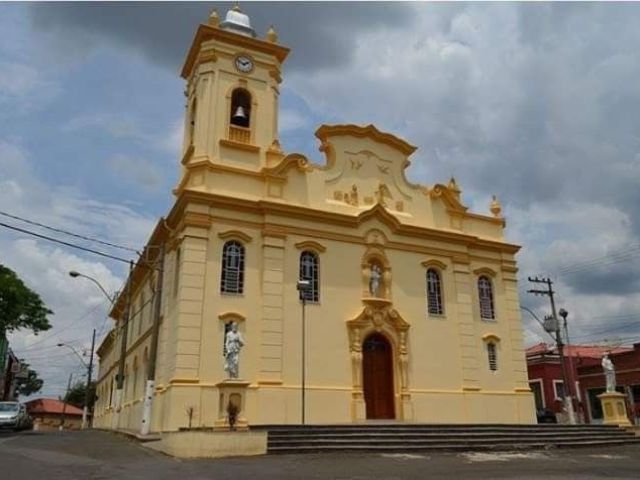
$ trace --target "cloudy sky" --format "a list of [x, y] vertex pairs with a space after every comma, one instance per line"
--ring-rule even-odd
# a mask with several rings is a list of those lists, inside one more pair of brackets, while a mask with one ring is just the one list
[[[581, 343], [606, 340], [614, 343], [640, 341], [640, 55], [640, 4], [383, 3], [242, 3], [259, 35], [274, 23], [282, 42], [293, 49], [284, 69], [281, 110], [281, 140], [286, 150], [302, 152], [321, 163], [313, 133], [320, 123], [373, 123], [418, 145], [409, 174], [411, 180], [429, 185], [455, 176], [463, 190], [463, 199], [474, 211], [487, 213], [491, 194], [499, 196], [508, 221], [507, 239], [524, 245], [519, 257], [522, 280], [529, 275], [550, 275], [556, 283], [559, 305], [570, 311], [572, 340]], [[0, 4], [0, 211], [135, 248], [142, 246], [158, 217], [170, 209], [177, 172], [183, 108], [183, 84], [178, 73], [195, 29], [215, 6], [224, 13], [230, 4], [204, 2], [172, 4]], [[110, 292], [121, 288], [125, 265], [76, 251], [0, 227], [0, 262], [15, 270], [54, 309], [53, 329], [38, 336], [18, 332], [10, 337], [16, 352], [37, 368], [46, 383], [44, 395], [61, 394], [69, 371], [81, 375], [82, 365], [70, 350], [55, 345], [64, 341], [80, 351], [88, 346], [92, 327], [105, 334], [110, 324], [105, 319], [107, 303], [93, 284], [67, 276], [71, 268], [95, 276]], [[527, 345], [549, 338], [527, 313], [523, 314]], [[549, 304], [524, 293], [529, 286], [523, 280], [521, 302], [543, 317]], [[52, 234], [1, 215], [0, 222]], [[129, 252], [102, 247], [103, 251], [128, 258]], [[75, 239], [81, 246], [97, 245]]]

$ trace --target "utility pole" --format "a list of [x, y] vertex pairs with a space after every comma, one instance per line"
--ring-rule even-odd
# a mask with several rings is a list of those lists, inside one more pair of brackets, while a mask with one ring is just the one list
[[164, 269], [164, 261], [165, 249], [163, 244], [160, 249], [157, 273], [157, 278], [154, 302], [154, 314], [150, 350], [149, 365], [144, 398], [140, 435], [149, 435], [151, 418], [155, 385], [155, 376], [157, 360], [157, 355], [161, 312]]
[[575, 414], [573, 407], [573, 391], [567, 371], [564, 355], [564, 345], [561, 334], [561, 328], [557, 316], [554, 298], [554, 292], [552, 288], [553, 282], [548, 278], [528, 277], [529, 282], [536, 284], [546, 284], [546, 290], [535, 289], [527, 290], [530, 294], [548, 296], [550, 300], [552, 314], [551, 319], [553, 323], [549, 327], [545, 327], [546, 330], [555, 332], [556, 342], [559, 354], [562, 371], [564, 388], [564, 401], [570, 424], [576, 424]]
[[82, 423], [82, 429], [87, 428], [88, 424], [88, 413], [90, 401], [91, 382], [92, 380], [93, 362], [95, 343], [96, 331], [97, 330], [93, 329], [91, 348], [89, 362], [87, 368], [87, 380], [85, 392], [83, 412]]
[[119, 429], [119, 421], [120, 411], [122, 407], [123, 399], [124, 378], [125, 362], [127, 346], [128, 326], [130, 311], [132, 280], [132, 274], [134, 266], [133, 261], [129, 261], [129, 273], [127, 283], [125, 286], [126, 292], [124, 310], [121, 317], [121, 347], [118, 370], [116, 380], [115, 413], [113, 417], [113, 429]]
[[59, 430], [62, 431], [64, 428], [65, 417], [67, 404], [66, 399], [67, 398], [71, 388], [72, 378], [73, 374], [71, 373], [70, 373], [67, 386], [66, 392], [64, 397], [63, 398], [63, 407], [61, 417], [61, 422], [59, 426]]

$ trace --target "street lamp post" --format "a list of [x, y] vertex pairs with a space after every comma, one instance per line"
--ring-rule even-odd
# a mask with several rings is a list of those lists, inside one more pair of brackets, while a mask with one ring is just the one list
[[[126, 350], [127, 336], [127, 327], [129, 312], [130, 295], [128, 287], [127, 292], [122, 324], [121, 347], [121, 352], [117, 377], [116, 404], [116, 412], [114, 415], [114, 427], [117, 428], [119, 421], [119, 411], [122, 401], [122, 392], [124, 381], [124, 358]], [[85, 428], [87, 419], [88, 407], [88, 398], [93, 366], [93, 357], [95, 345], [95, 330], [94, 328], [92, 340], [91, 355], [88, 367], [87, 384], [87, 389], [85, 397], [85, 406], [83, 410], [83, 428]], [[73, 278], [83, 277], [94, 283], [102, 292], [109, 301], [112, 307], [115, 305], [116, 296], [109, 294], [103, 286], [93, 277], [72, 270], [68, 274]], [[133, 262], [130, 262], [129, 279], [133, 268]]]
[[94, 278], [90, 276], [80, 273], [76, 271], [72, 270], [73, 271], [69, 271], [69, 275], [73, 278], [83, 277], [93, 282], [102, 292], [105, 295], [112, 305], [115, 301], [115, 295], [109, 294], [99, 282]]
[[89, 363], [87, 364], [74, 348], [70, 345], [62, 343], [57, 344], [58, 347], [67, 347], [73, 351], [87, 369], [87, 379], [84, 398], [84, 402], [82, 420], [82, 429], [86, 429], [88, 426], [88, 414], [91, 397], [90, 394], [91, 390], [91, 386], [93, 366], [93, 361], [95, 345], [96, 330], [93, 329], [91, 348], [90, 353]]
[[302, 333], [301, 344], [301, 415], [302, 425], [305, 425], [305, 380], [306, 382], [305, 373], [306, 365], [305, 348], [306, 324], [305, 311], [307, 296], [311, 286], [311, 281], [302, 279], [304, 280], [298, 280], [297, 285], [297, 289], [299, 292], [299, 296], [302, 303], [302, 322], [301, 329]]

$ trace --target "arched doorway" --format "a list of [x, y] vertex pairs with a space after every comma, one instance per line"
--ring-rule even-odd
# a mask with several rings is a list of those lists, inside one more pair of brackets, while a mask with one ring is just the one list
[[393, 367], [392, 349], [388, 340], [382, 334], [374, 333], [366, 338], [363, 344], [363, 388], [366, 406], [366, 419], [395, 419]]

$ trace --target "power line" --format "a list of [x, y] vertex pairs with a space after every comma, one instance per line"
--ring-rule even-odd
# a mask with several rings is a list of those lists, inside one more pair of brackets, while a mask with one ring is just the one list
[[90, 253], [125, 263], [129, 264], [129, 260], [102, 252], [70, 243], [57, 239], [40, 234], [27, 230], [0, 222], [0, 226], [23, 233], [27, 234], [46, 240], [64, 245]]
[[567, 275], [576, 273], [593, 268], [610, 265], [631, 259], [640, 254], [640, 245], [635, 245], [630, 248], [602, 256], [584, 260], [584, 261], [562, 266], [558, 270], [558, 275]]
[[75, 237], [115, 248], [133, 252], [140, 255], [139, 251], [130, 247], [120, 245], [104, 241], [96, 238], [90, 237], [75, 233], [55, 227], [54, 227], [5, 212], [0, 211], [0, 215], [2, 215], [17, 220], [36, 226]]
[[[45, 335], [23, 349], [21, 351], [28, 351], [37, 345], [38, 345], [69, 329], [80, 321], [84, 319], [100, 307], [103, 306], [106, 300], [103, 301], [92, 307], [84, 313], [79, 317], [72, 321], [67, 325], [56, 331], [49, 332], [49, 335]], [[72, 340], [64, 343], [80, 341], [80, 339]]]

